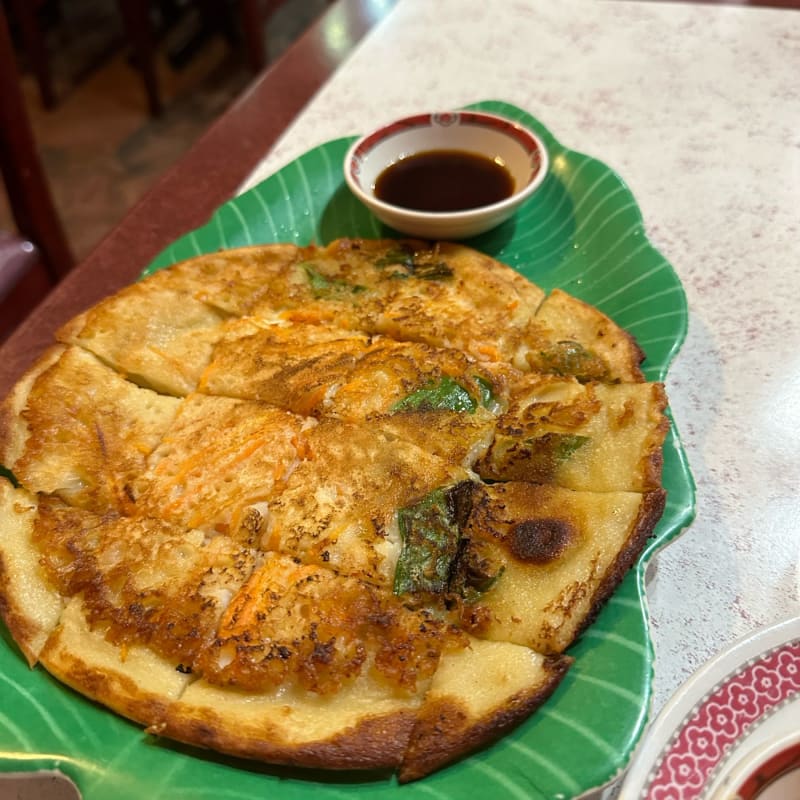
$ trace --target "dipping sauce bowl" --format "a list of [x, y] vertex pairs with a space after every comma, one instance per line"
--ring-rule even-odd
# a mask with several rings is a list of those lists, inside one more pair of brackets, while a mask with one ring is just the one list
[[344, 164], [345, 179], [352, 192], [380, 220], [401, 233], [425, 239], [464, 239], [484, 232], [505, 221], [540, 187], [546, 176], [549, 164], [546, 148], [539, 137], [521, 124], [494, 114], [470, 111], [420, 114], [395, 121], [361, 137], [348, 150]]

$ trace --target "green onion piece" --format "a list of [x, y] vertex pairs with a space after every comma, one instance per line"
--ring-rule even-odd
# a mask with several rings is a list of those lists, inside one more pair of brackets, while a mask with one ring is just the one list
[[476, 411], [478, 404], [466, 389], [449, 376], [443, 376], [439, 382], [431, 382], [396, 403], [391, 408], [389, 412], [445, 410], [472, 413]]
[[0, 479], [5, 478], [11, 483], [14, 488], [19, 488], [20, 485], [18, 481], [12, 471], [0, 464]]
[[366, 286], [350, 284], [343, 280], [334, 278], [329, 278], [316, 270], [311, 264], [303, 264], [302, 266], [305, 272], [315, 298], [325, 297], [337, 292], [343, 292], [358, 293], [366, 290]]
[[404, 249], [391, 249], [374, 262], [376, 267], [381, 268], [394, 265], [402, 265], [411, 269], [413, 268], [413, 253]]
[[577, 342], [569, 340], [564, 340], [556, 343], [546, 350], [540, 353], [544, 367], [556, 375], [573, 376], [582, 382], [593, 381], [602, 381], [608, 379], [608, 366], [604, 360]]
[[443, 594], [447, 592], [452, 565], [459, 552], [461, 530], [470, 511], [473, 485], [469, 480], [451, 486], [437, 488], [415, 504], [398, 510], [398, 518], [402, 547], [395, 572], [393, 590], [396, 595], [423, 593]]
[[490, 381], [477, 374], [474, 378], [479, 387], [480, 395], [480, 401], [481, 405], [496, 414], [500, 409], [500, 404], [494, 393], [494, 387]]
[[374, 262], [375, 267], [382, 268], [393, 266], [403, 266], [408, 272], [395, 271], [389, 275], [390, 278], [403, 279], [411, 276], [426, 280], [437, 280], [450, 278], [454, 274], [450, 265], [443, 261], [433, 261], [425, 259], [426, 255], [424, 252], [416, 255], [411, 251], [404, 249], [393, 249], [388, 251]]
[[531, 440], [526, 440], [526, 444], [530, 447], [530, 457], [528, 466], [531, 471], [531, 480], [538, 481], [547, 481], [553, 478], [559, 466], [573, 456], [575, 452], [584, 446], [590, 441], [590, 437], [574, 434], [567, 434], [550, 432]]

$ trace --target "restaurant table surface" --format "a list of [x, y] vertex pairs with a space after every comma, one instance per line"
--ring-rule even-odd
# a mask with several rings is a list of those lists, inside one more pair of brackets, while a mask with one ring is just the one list
[[689, 310], [688, 336], [665, 378], [671, 407], [697, 486], [697, 514], [692, 526], [653, 558], [647, 594], [655, 654], [654, 712], [710, 657], [746, 633], [800, 613], [800, 102], [800, 12], [771, 8], [615, 0], [535, 0], [486, 3], [482, 0], [400, 0], [308, 104], [239, 188], [246, 189], [321, 142], [361, 132], [411, 112], [453, 109], [490, 98], [510, 102], [540, 120], [565, 147], [599, 158], [622, 177], [639, 203], [648, 237], [674, 268], [685, 288]]

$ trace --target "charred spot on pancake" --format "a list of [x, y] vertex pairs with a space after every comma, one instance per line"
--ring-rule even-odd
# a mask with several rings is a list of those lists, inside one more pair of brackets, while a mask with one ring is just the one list
[[512, 554], [521, 561], [537, 564], [545, 564], [556, 559], [563, 553], [574, 538], [574, 530], [572, 525], [563, 519], [551, 518], [524, 520], [516, 524], [509, 532], [508, 543]]
[[451, 572], [448, 587], [451, 595], [468, 604], [473, 604], [497, 582], [505, 568], [492, 555], [485, 542], [464, 537], [459, 544], [459, 550], [451, 568]]

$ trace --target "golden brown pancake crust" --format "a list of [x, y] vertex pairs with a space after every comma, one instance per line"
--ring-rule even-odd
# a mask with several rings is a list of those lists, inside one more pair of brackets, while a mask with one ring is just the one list
[[401, 784], [416, 780], [452, 761], [455, 754], [459, 756], [472, 752], [501, 737], [516, 726], [546, 701], [570, 666], [570, 660], [566, 658], [552, 657], [545, 662], [548, 678], [544, 684], [526, 692], [520, 692], [507, 699], [504, 705], [476, 724], [469, 711], [454, 700], [442, 699], [425, 706], [417, 717], [414, 742], [406, 751], [403, 765], [398, 774]]

